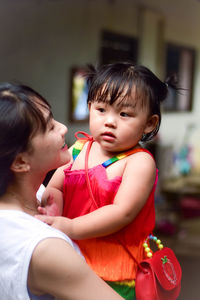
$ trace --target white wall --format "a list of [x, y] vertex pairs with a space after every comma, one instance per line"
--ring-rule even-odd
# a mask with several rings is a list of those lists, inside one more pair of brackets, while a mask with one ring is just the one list
[[185, 0], [163, 1], [152, 0], [148, 1], [138, 1], [146, 3], [150, 1], [150, 8], [158, 12], [165, 18], [165, 34], [164, 38], [166, 42], [171, 42], [196, 49], [195, 78], [193, 98], [193, 108], [192, 112], [184, 113], [169, 113], [163, 114], [162, 123], [160, 131], [160, 135], [163, 143], [170, 143], [178, 145], [181, 143], [186, 130], [187, 125], [194, 123], [199, 127], [200, 125], [200, 63], [199, 59], [200, 49], [200, 38], [199, 34], [200, 22], [200, 2], [196, 0]]
[[[200, 47], [200, 38], [199, 34], [200, 22], [200, 3], [196, 0], [87, 0], [0, 0], [0, 81], [13, 80], [18, 80], [30, 85], [44, 95], [52, 105], [55, 117], [68, 125], [70, 129], [69, 138], [70, 144], [73, 139], [73, 134], [78, 128], [87, 129], [87, 125], [69, 124], [68, 116], [69, 102], [69, 71], [71, 66], [97, 62], [100, 39], [100, 30], [105, 29], [140, 37], [140, 17], [141, 7], [145, 7], [154, 14], [162, 17], [164, 21], [164, 31], [163, 40], [177, 43], [195, 48], [199, 55]], [[164, 114], [160, 132], [160, 136], [163, 143], [180, 142], [184, 133], [186, 125], [191, 122], [199, 122], [200, 110], [200, 64], [197, 58], [196, 69], [193, 112], [189, 113]], [[155, 45], [152, 38], [151, 47], [144, 43], [141, 49], [147, 48], [149, 59], [146, 55], [141, 60], [152, 66], [159, 68], [160, 61], [157, 53], [157, 61], [154, 53]], [[149, 33], [154, 29], [150, 22]]]

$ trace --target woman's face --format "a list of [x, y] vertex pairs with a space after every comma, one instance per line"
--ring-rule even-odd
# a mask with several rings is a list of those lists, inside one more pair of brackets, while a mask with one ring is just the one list
[[39, 132], [32, 138], [31, 143], [31, 149], [29, 157], [31, 164], [31, 171], [35, 170], [37, 172], [46, 173], [51, 170], [55, 169], [69, 162], [71, 158], [67, 145], [65, 143], [65, 136], [67, 132], [67, 127], [61, 123], [58, 122], [51, 117], [49, 111], [43, 111], [47, 124], [47, 128], [45, 132]]

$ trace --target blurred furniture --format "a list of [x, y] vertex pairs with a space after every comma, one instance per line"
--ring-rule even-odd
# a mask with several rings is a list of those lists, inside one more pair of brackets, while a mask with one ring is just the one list
[[182, 176], [174, 178], [164, 179], [160, 184], [160, 191], [171, 210], [176, 216], [175, 220], [177, 229], [176, 234], [162, 237], [166, 242], [166, 245], [173, 248], [175, 252], [179, 255], [190, 256], [200, 256], [200, 192], [200, 175], [190, 174], [186, 176]]

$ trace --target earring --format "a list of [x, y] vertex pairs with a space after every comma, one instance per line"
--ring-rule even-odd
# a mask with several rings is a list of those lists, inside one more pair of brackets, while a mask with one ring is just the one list
[[146, 138], [146, 134], [143, 133], [141, 140], [142, 141], [144, 141]]
[[31, 166], [27, 165], [25, 171], [28, 172], [30, 171], [30, 167]]

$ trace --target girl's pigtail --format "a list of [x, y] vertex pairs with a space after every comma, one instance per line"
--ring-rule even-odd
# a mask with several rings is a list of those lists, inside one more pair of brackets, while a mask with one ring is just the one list
[[176, 91], [177, 92], [182, 91], [180, 90], [185, 90], [179, 86], [178, 83], [178, 78], [176, 74], [172, 74], [171, 76], [167, 77], [164, 83], [166, 84], [167, 88], [170, 88]]

